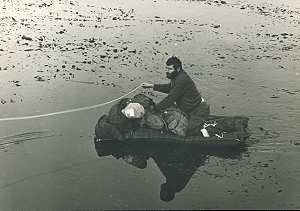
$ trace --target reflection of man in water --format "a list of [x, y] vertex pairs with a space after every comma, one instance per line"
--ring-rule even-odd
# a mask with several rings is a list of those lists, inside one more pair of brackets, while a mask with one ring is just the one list
[[201, 166], [205, 165], [205, 161], [207, 160], [208, 156], [213, 155], [221, 158], [230, 159], [235, 159], [240, 158], [241, 154], [246, 149], [228, 149], [216, 150], [204, 149], [200, 150], [199, 148], [193, 146], [173, 145], [153, 145], [145, 147], [145, 145], [133, 145], [115, 142], [105, 145], [105, 143], [99, 144], [96, 148], [99, 157], [111, 155], [117, 159], [121, 158], [128, 163], [140, 169], [143, 169], [147, 167], [147, 159], [152, 158], [166, 179], [165, 183], [161, 184], [160, 197], [162, 201], [170, 201], [174, 199], [176, 193], [177, 193], [184, 189], [197, 169]]
[[193, 135], [199, 134], [200, 130], [199, 124], [202, 129], [202, 124], [204, 120], [210, 114], [209, 106], [203, 99], [195, 84], [188, 74], [183, 70], [181, 61], [176, 57], [173, 56], [168, 59], [166, 63], [166, 74], [167, 78], [171, 80], [169, 84], [157, 84], [143, 83], [142, 86], [144, 88], [153, 88], [153, 90], [169, 94], [164, 99], [154, 107], [158, 110], [163, 110], [170, 107], [176, 103], [177, 106], [190, 117], [189, 123], [188, 134]]
[[161, 154], [158, 154], [155, 156], [153, 158], [160, 170], [166, 178], [166, 182], [161, 185], [160, 195], [160, 199], [167, 202], [173, 200], [175, 196], [175, 194], [183, 190], [190, 180], [192, 176], [197, 170], [200, 166], [204, 165], [206, 160], [207, 156], [203, 155], [198, 156], [190, 155], [188, 151], [175, 156], [175, 158], [172, 156], [165, 156]]
[[128, 154], [122, 157], [124, 161], [138, 168], [142, 169], [146, 168], [148, 158], [152, 157], [155, 162], [166, 179], [165, 183], [161, 185], [160, 196], [161, 200], [168, 202], [174, 199], [175, 194], [183, 190], [190, 180], [192, 176], [197, 170], [200, 166], [204, 165], [207, 157], [206, 155], [197, 153], [197, 154], [191, 152], [191, 150], [179, 150], [179, 152], [177, 147], [176, 150], [165, 151], [163, 152], [152, 153], [148, 156], [140, 154]]
[[[188, 147], [186, 148], [180, 148], [180, 151], [176, 148], [168, 153], [157, 153], [152, 156], [153, 159], [156, 163], [160, 170], [166, 178], [166, 182], [161, 185], [160, 196], [161, 200], [168, 202], [174, 199], [176, 193], [177, 193], [184, 189], [194, 174], [200, 166], [204, 166], [206, 161], [208, 157], [211, 152], [207, 151], [205, 152], [201, 152], [198, 150]], [[213, 153], [214, 155], [222, 158], [231, 159], [235, 159], [240, 157], [242, 149], [236, 150], [224, 150], [218, 151], [214, 150]]]

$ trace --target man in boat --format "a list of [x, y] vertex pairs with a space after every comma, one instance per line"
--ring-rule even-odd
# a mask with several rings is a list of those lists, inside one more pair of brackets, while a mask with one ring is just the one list
[[143, 83], [142, 86], [144, 88], [153, 88], [153, 90], [168, 94], [162, 101], [155, 105], [155, 109], [159, 111], [163, 111], [163, 110], [173, 106], [176, 104], [180, 110], [187, 114], [189, 118], [189, 125], [187, 135], [199, 135], [205, 120], [210, 114], [210, 110], [209, 106], [203, 99], [195, 84], [188, 74], [183, 70], [181, 61], [177, 57], [173, 56], [167, 60], [166, 65], [166, 78], [170, 79], [170, 83], [166, 84], [159, 84]]

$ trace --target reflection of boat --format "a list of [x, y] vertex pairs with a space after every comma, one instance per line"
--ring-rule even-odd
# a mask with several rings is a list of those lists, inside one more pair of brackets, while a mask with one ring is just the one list
[[141, 169], [147, 168], [147, 162], [151, 157], [167, 180], [162, 185], [161, 183], [160, 198], [164, 201], [170, 201], [174, 199], [175, 195], [185, 188], [191, 178], [198, 169], [201, 166], [205, 165], [207, 159], [211, 156], [228, 159], [237, 159], [241, 157], [241, 153], [245, 151], [245, 148], [240, 149], [236, 148], [203, 148], [195, 147], [192, 145], [179, 145], [174, 143], [164, 144], [159, 141], [155, 141], [150, 144], [131, 142], [99, 141], [95, 140], [95, 147], [99, 157], [108, 156], [112, 156], [118, 159], [122, 159], [127, 163]]

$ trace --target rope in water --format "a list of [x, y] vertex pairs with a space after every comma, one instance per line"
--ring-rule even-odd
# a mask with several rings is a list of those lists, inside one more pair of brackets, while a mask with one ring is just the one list
[[55, 112], [44, 114], [28, 116], [17, 117], [1, 118], [0, 117], [0, 121], [9, 121], [22, 120], [33, 119], [38, 118], [51, 116], [63, 114], [80, 111], [93, 109], [96, 108], [101, 107], [108, 104], [112, 103], [121, 99], [129, 95], [137, 90], [142, 86], [140, 85], [125, 94], [117, 98], [104, 103], [94, 105], [90, 106], [83, 107], [72, 109], [67, 110], [63, 111]]

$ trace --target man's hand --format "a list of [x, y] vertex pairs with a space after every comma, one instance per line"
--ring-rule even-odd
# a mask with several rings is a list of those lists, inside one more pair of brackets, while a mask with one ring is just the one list
[[154, 84], [148, 83], [143, 83], [142, 82], [141, 87], [146, 88], [153, 88], [154, 86]]

